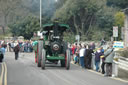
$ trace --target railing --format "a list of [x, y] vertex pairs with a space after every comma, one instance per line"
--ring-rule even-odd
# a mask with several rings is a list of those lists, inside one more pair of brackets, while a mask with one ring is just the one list
[[128, 70], [128, 59], [126, 58], [120, 57], [118, 61], [118, 66], [123, 69], [126, 70]]
[[115, 61], [114, 59], [113, 66], [113, 76], [118, 76], [118, 68], [120, 68], [124, 70], [128, 71], [128, 58], [125, 58], [120, 56], [116, 53], [115, 57], [118, 58], [118, 61]]

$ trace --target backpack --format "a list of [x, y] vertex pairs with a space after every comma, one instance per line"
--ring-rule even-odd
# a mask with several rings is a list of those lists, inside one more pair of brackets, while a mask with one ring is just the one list
[[18, 53], [19, 51], [19, 46], [15, 46], [14, 48], [14, 52]]

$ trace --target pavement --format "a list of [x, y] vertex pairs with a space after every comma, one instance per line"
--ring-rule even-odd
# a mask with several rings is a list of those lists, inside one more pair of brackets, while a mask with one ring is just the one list
[[118, 79], [108, 78], [110, 77], [105, 77], [94, 71], [80, 68], [79, 66], [72, 64], [70, 70], [66, 70], [65, 68], [60, 67], [59, 63], [58, 65], [50, 64], [46, 65], [46, 70], [42, 70], [40, 67], [39, 69], [35, 63], [34, 57], [34, 53], [20, 53], [20, 56], [18, 60], [15, 60], [14, 57], [14, 53], [8, 52], [7, 52], [5, 56], [5, 61], [1, 64], [0, 65], [0, 85], [128, 85], [128, 82], [126, 81], [122, 81]]

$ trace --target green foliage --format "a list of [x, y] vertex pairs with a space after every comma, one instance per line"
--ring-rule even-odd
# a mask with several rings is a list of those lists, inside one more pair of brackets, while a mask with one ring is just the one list
[[82, 40], [85, 41], [85, 40], [96, 41], [100, 41], [103, 37], [105, 40], [109, 40], [109, 35], [107, 30], [102, 30], [96, 27], [92, 27], [88, 32], [88, 36], [84, 35], [83, 37], [82, 35]]
[[9, 25], [10, 31], [12, 32], [13, 36], [24, 36], [25, 39], [30, 39], [33, 35], [33, 33], [38, 31], [39, 29], [39, 20], [35, 17], [33, 17], [29, 16], [19, 21], [17, 21], [14, 23]]
[[[106, 38], [108, 40], [111, 35], [112, 37], [112, 29], [114, 22], [114, 16], [117, 10], [114, 8], [106, 6], [106, 0], [75, 0], [67, 0], [63, 6], [61, 8], [57, 9], [55, 14], [53, 18], [54, 19], [59, 19], [59, 21], [66, 23], [68, 23], [71, 27], [72, 32], [76, 35], [77, 33], [78, 35], [80, 31], [82, 34], [82, 40], [101, 40], [102, 38]], [[106, 33], [109, 36], [105, 36]]]
[[128, 1], [126, 0], [107, 0], [107, 5], [110, 6], [114, 6], [112, 7], [116, 6], [119, 7], [123, 9], [127, 7], [128, 5]]
[[117, 12], [114, 17], [115, 19], [115, 21], [114, 25], [119, 27], [120, 28], [124, 26], [124, 22], [125, 16], [123, 12]]
[[118, 26], [118, 31], [119, 37], [118, 35], [118, 40], [121, 40], [121, 28], [125, 26], [124, 25], [125, 16], [123, 12], [117, 12], [114, 17], [115, 21], [114, 22], [114, 26]]
[[6, 36], [0, 35], [0, 40], [4, 40], [4, 37]]
[[[119, 28], [123, 26], [124, 16], [121, 12], [117, 12], [120, 8], [124, 8], [128, 5], [128, 1], [126, 0], [58, 0], [58, 2], [56, 2], [53, 0], [42, 0], [42, 13], [43, 11], [42, 18], [43, 24], [50, 23], [55, 19], [57, 19], [61, 22], [70, 25], [72, 34], [68, 33], [65, 35], [65, 39], [71, 42], [75, 41], [75, 37], [74, 36], [80, 32], [81, 32], [82, 36], [81, 40], [101, 40], [104, 36], [104, 38], [109, 39], [112, 34], [112, 29], [113, 25], [117, 25], [120, 27]], [[9, 24], [10, 32], [15, 36], [23, 36], [27, 39], [29, 39], [32, 37], [33, 33], [39, 30], [39, 20], [35, 17], [39, 17], [39, 10], [40, 12], [39, 6], [40, 2], [37, 0], [17, 0], [13, 0], [13, 2], [7, 3], [6, 4], [7, 0], [2, 0], [0, 1], [5, 2], [0, 5], [0, 11], [5, 14], [8, 13], [4, 21]], [[5, 9], [6, 10], [2, 12], [1, 9]], [[31, 17], [25, 17], [29, 15], [31, 15]], [[10, 24], [10, 22], [12, 23], [13, 21], [13, 24]], [[72, 36], [72, 40], [71, 38]]]
[[64, 36], [64, 40], [71, 43], [75, 42], [75, 35], [73, 33], [69, 32], [66, 33], [65, 31]]
[[103, 29], [106, 28], [112, 28], [112, 27], [114, 23], [114, 16], [116, 12], [117, 11], [113, 8], [109, 8], [111, 7], [104, 6], [97, 14], [97, 23], [99, 27]]
[[59, 9], [56, 12], [54, 17], [52, 18], [55, 19], [59, 19], [59, 21], [66, 23], [67, 23], [71, 26], [72, 30], [75, 34], [78, 34], [80, 31], [82, 34], [86, 34], [86, 32], [93, 23], [94, 25], [95, 19], [94, 21], [95, 15], [95, 13], [99, 10], [99, 6], [97, 5], [96, 0], [90, 0], [92, 1], [84, 0], [67, 0], [63, 6]]

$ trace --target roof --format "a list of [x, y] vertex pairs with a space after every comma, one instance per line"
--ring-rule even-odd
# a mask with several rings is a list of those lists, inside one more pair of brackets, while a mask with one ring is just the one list
[[[54, 24], [46, 24], [44, 25], [43, 26], [43, 30], [53, 30]], [[60, 29], [63, 31], [65, 31], [65, 30], [70, 28], [69, 25], [65, 24], [58, 24]]]

